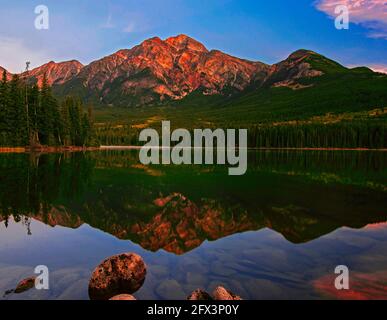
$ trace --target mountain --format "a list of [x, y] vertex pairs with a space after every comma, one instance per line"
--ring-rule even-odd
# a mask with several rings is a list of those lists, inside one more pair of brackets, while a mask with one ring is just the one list
[[[270, 67], [270, 74], [261, 87], [253, 89], [222, 103], [222, 106], [228, 106], [218, 118], [231, 119], [236, 122], [240, 121], [245, 125], [249, 123], [265, 122], [274, 123], [280, 121], [311, 119], [316, 116], [325, 115], [329, 113], [340, 114], [366, 112], [387, 106], [387, 75], [375, 72], [365, 67], [361, 67], [350, 69], [343, 66], [336, 62], [310, 50], [297, 50], [286, 59]], [[382, 117], [371, 117], [374, 123]], [[239, 114], [234, 114], [237, 106]]]
[[[270, 107], [273, 108], [272, 100], [280, 99], [279, 103], [286, 102], [286, 108], [292, 108], [290, 101], [296, 100], [296, 104], [317, 103], [316, 109], [320, 109], [320, 105], [325, 98], [328, 113], [338, 105], [330, 100], [347, 98], [343, 103], [347, 106], [358, 104], [358, 100], [353, 98], [360, 93], [360, 100], [368, 103], [367, 107], [381, 107], [386, 99], [386, 95], [382, 93], [387, 76], [375, 72], [365, 67], [349, 69], [330, 59], [310, 50], [297, 50], [284, 60], [273, 65], [237, 58], [217, 50], [209, 50], [201, 43], [185, 35], [180, 35], [163, 40], [157, 37], [149, 39], [130, 49], [123, 49], [101, 59], [92, 62], [85, 66], [75, 60], [60, 63], [50, 62], [21, 75], [41, 85], [44, 73], [58, 98], [68, 95], [80, 96], [84, 101], [100, 105], [119, 106], [123, 107], [149, 105], [157, 105], [169, 102], [186, 105], [209, 105], [212, 101], [219, 105], [230, 104], [239, 106], [245, 104], [260, 107], [270, 101]], [[272, 91], [272, 89], [290, 89], [290, 91]], [[284, 114], [291, 114], [292, 110], [284, 110]], [[358, 112], [364, 107], [352, 109]]]
[[4, 71], [6, 72], [6, 76], [7, 80], [10, 80], [12, 78], [12, 74], [10, 74], [7, 70], [0, 66], [0, 77], [2, 77]]
[[28, 72], [21, 73], [22, 78], [28, 77], [29, 80], [41, 86], [45, 74], [49, 85], [59, 85], [64, 83], [74, 78], [82, 70], [83, 66], [79, 61], [75, 60], [57, 63], [52, 61], [34, 69]]
[[163, 40], [157, 37], [149, 39], [131, 49], [121, 50], [111, 55], [91, 63], [82, 69], [80, 73], [60, 90], [64, 94], [72, 93], [75, 88], [83, 88], [81, 95], [87, 98], [94, 97], [107, 104], [136, 105], [168, 100], [178, 100], [183, 98], [193, 91], [199, 90], [205, 95], [221, 94], [244, 90], [253, 83], [260, 82], [266, 77], [270, 67], [263, 63], [250, 61], [236, 58], [216, 50], [208, 51], [206, 47], [197, 41], [185, 35], [180, 35]]
[[54, 90], [60, 96], [71, 94], [80, 96], [87, 101], [92, 101], [98, 104], [124, 107], [142, 105], [157, 105], [169, 101], [179, 101], [186, 103], [193, 99], [200, 104], [208, 104], [209, 99], [204, 98], [211, 96], [227, 98], [247, 94], [252, 91], [259, 92], [263, 89], [285, 87], [295, 90], [303, 89], [315, 86], [317, 81], [309, 81], [333, 75], [333, 81], [337, 74], [343, 75], [350, 73], [360, 78], [366, 74], [369, 78], [377, 74], [366, 68], [348, 69], [336, 62], [310, 50], [301, 49], [293, 53], [286, 59], [273, 65], [236, 58], [217, 50], [209, 50], [201, 43], [185, 35], [179, 35], [163, 40], [157, 37], [151, 38], [132, 48], [120, 50], [113, 54], [93, 62], [86, 66], [73, 78], [61, 85], [55, 86]]
[[332, 72], [333, 71], [340, 71], [344, 72], [346, 68], [333, 61], [314, 52], [313, 51], [301, 49], [293, 53], [285, 60], [273, 65], [270, 70], [269, 76], [265, 81], [266, 86], [281, 87], [289, 87], [295, 89], [300, 89], [305, 86], [300, 85], [298, 81], [304, 78], [311, 78], [321, 76]]

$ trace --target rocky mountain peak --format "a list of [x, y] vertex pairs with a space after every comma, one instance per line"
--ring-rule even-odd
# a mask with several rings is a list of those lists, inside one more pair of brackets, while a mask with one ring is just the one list
[[146, 47], [147, 46], [162, 45], [163, 43], [163, 39], [162, 41], [159, 37], [155, 36], [157, 37], [153, 37], [145, 40], [138, 46]]
[[317, 56], [319, 55], [315, 52], [311, 50], [301, 49], [300, 49], [296, 51], [292, 53], [291, 53], [287, 59], [288, 60], [296, 60], [298, 59], [307, 57], [312, 56]]
[[180, 35], [172, 37], [169, 38], [165, 40], [166, 43], [172, 46], [178, 50], [191, 50], [203, 52], [208, 52], [207, 48], [201, 43], [188, 36], [184, 35], [185, 34], [180, 34]]
[[310, 62], [315, 61], [321, 59], [325, 59], [324, 57], [310, 50], [301, 49], [296, 51], [291, 54], [284, 60], [278, 63], [271, 66], [270, 75], [266, 81], [266, 84], [276, 87], [286, 87], [294, 89], [302, 89], [307, 87], [299, 83], [299, 80], [303, 78], [310, 78], [320, 76], [324, 74], [323, 70], [316, 69]]
[[39, 67], [33, 69], [27, 73], [25, 72], [20, 76], [24, 77], [28, 77], [32, 81], [36, 82], [41, 87], [43, 80], [45, 74], [49, 85], [62, 84], [71, 79], [79, 73], [83, 66], [78, 60], [72, 60], [68, 61], [58, 63], [51, 61]]
[[[83, 68], [74, 81], [81, 83], [85, 89], [94, 92], [94, 97], [103, 103], [124, 106], [158, 103], [167, 99], [178, 100], [183, 98], [194, 91], [199, 90], [206, 94], [221, 94], [225, 91], [240, 91], [244, 89], [259, 77], [264, 77], [268, 66], [230, 56], [219, 51], [208, 51], [202, 43], [182, 34], [162, 40], [158, 37], [153, 37], [130, 49], [124, 49], [94, 62]], [[70, 82], [68, 91], [64, 90], [65, 94], [69, 93], [73, 86]], [[263, 70], [263, 75], [258, 73]]]

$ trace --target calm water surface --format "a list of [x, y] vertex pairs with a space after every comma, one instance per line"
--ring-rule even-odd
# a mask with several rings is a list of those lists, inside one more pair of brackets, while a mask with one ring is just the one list
[[[144, 166], [138, 163], [137, 151], [104, 151], [85, 153], [39, 155], [20, 154], [0, 154], [0, 299], [88, 299], [87, 287], [92, 270], [106, 257], [123, 252], [136, 252], [143, 257], [148, 267], [147, 278], [142, 288], [134, 294], [139, 299], [183, 299], [195, 289], [202, 288], [211, 291], [221, 283], [245, 299], [273, 299], [372, 298], [387, 297], [387, 154], [382, 152], [328, 151], [255, 151], [249, 153], [249, 167], [246, 175], [238, 177], [227, 176], [227, 167], [211, 166]], [[3, 295], [8, 289], [13, 289], [20, 280], [32, 275], [35, 265], [48, 265], [50, 272], [50, 290], [39, 291], [32, 289], [23, 293]], [[349, 266], [352, 291], [342, 294], [333, 289], [334, 267], [342, 264]]]

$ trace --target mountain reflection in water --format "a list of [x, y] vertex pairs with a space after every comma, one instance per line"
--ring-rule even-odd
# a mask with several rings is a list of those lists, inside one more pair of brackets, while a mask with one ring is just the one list
[[[383, 166], [386, 157], [384, 153], [351, 153], [317, 152], [313, 154], [290, 152], [263, 152], [250, 154], [248, 174], [241, 177], [228, 177], [225, 169], [208, 166], [172, 167], [168, 166], [148, 167], [136, 164], [136, 152], [115, 152], [32, 155], [0, 155], [0, 174], [2, 182], [0, 188], [1, 220], [6, 224], [8, 217], [12, 215], [16, 221], [34, 219], [50, 225], [77, 228], [85, 223], [122, 239], [128, 239], [151, 251], [162, 249], [177, 254], [182, 254], [199, 246], [206, 240], [214, 240], [237, 233], [268, 228], [275, 230], [294, 243], [301, 243], [313, 240], [343, 226], [360, 228], [372, 223], [387, 221], [386, 187], [378, 171], [386, 172]], [[351, 172], [355, 166], [359, 171]], [[27, 232], [35, 232], [27, 227]]]
[[[52, 276], [57, 287], [48, 293], [40, 292], [38, 298], [87, 298], [87, 283], [93, 268], [106, 256], [125, 251], [134, 251], [143, 256], [150, 269], [144, 287], [135, 295], [144, 299], [183, 299], [193, 290], [200, 286], [208, 290], [221, 282], [244, 298], [310, 298], [323, 297], [344, 298], [353, 297], [368, 298], [383, 296], [384, 285], [377, 281], [387, 268], [387, 262], [382, 252], [387, 242], [387, 185], [387, 156], [385, 152], [316, 151], [253, 151], [249, 153], [248, 172], [243, 176], [228, 176], [226, 166], [144, 166], [138, 163], [137, 151], [105, 151], [101, 152], [34, 155], [30, 154], [0, 154], [0, 289], [4, 291], [12, 287], [23, 277], [29, 276], [26, 266], [48, 263], [53, 270]], [[340, 263], [352, 263], [356, 271], [356, 285], [361, 291], [338, 297], [330, 287], [332, 267]], [[373, 290], [363, 290], [368, 280], [374, 283]], [[14, 278], [3, 278], [14, 272]]]

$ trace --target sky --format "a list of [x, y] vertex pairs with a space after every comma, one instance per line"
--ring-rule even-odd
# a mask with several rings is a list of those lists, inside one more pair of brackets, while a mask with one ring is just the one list
[[[292, 52], [301, 48], [313, 50], [350, 67], [365, 65], [378, 70], [387, 70], [387, 0], [184, 0], [38, 0], [0, 0], [0, 65], [11, 72], [19, 72], [24, 69], [26, 61], [30, 61], [33, 68], [52, 60], [57, 62], [75, 59], [85, 64], [124, 48], [130, 48], [153, 36], [158, 36], [163, 39], [173, 35], [186, 34], [201, 42], [209, 49], [217, 49], [238, 57], [272, 64], [284, 59]], [[349, 13], [349, 29], [335, 29], [335, 8], [339, 5], [346, 5]], [[41, 30], [35, 28], [35, 20], [38, 16], [34, 9], [39, 5], [46, 5], [49, 13], [49, 28]]]

